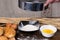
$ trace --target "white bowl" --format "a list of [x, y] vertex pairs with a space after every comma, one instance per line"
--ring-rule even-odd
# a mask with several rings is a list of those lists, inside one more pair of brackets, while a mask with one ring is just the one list
[[[55, 26], [51, 25], [44, 25], [40, 27], [40, 30], [43, 36], [46, 37], [51, 37], [57, 32], [57, 28]], [[47, 34], [41, 31], [44, 29], [49, 29], [53, 31], [55, 33], [49, 34]]]

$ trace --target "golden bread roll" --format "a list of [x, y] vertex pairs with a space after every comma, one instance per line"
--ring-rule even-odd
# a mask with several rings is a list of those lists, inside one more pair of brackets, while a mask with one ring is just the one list
[[11, 38], [15, 36], [16, 32], [12, 27], [7, 27], [6, 26], [4, 35], [9, 38]]
[[14, 29], [17, 29], [17, 24], [13, 24], [10, 26]]
[[0, 27], [0, 37], [3, 33], [3, 27]]
[[4, 36], [0, 36], [0, 40], [8, 40], [8, 38]]
[[9, 27], [13, 24], [10, 23], [6, 23], [6, 27]]
[[8, 39], [10, 40], [17, 40], [14, 38], [15, 37]]

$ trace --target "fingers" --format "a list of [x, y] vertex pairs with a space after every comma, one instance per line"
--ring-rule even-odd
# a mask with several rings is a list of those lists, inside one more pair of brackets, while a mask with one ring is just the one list
[[60, 0], [47, 0], [45, 4], [43, 5], [46, 6], [51, 3], [54, 2], [60, 2]]
[[56, 0], [54, 1], [59, 2], [60, 0]]
[[43, 5], [46, 6], [54, 1], [55, 0], [47, 0], [45, 4]]
[[50, 3], [48, 0], [47, 0], [45, 4], [43, 5], [46, 6]]

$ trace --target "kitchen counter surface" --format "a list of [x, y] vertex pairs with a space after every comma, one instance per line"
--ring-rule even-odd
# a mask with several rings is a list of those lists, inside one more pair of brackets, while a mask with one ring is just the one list
[[55, 26], [59, 29], [58, 30], [54, 36], [50, 38], [46, 38], [42, 36], [40, 31], [39, 30], [35, 32], [32, 32], [28, 33], [30, 32], [25, 32], [19, 31], [16, 35], [16, 39], [20, 38], [22, 40], [60, 40], [60, 18], [6, 18], [2, 17], [4, 18], [0, 18], [0, 23], [14, 23], [18, 24], [20, 21], [25, 20], [23, 21], [32, 20], [37, 20], [42, 24], [40, 25], [50, 24]]
[[25, 20], [38, 20], [40, 23], [45, 25], [46, 24], [50, 24], [56, 26], [60, 31], [60, 18], [7, 18], [4, 17], [0, 18], [0, 23], [14, 23], [18, 24], [20, 21]]

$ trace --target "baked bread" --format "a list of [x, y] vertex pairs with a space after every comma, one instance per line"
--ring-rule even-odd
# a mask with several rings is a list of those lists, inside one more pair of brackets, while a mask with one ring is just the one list
[[8, 38], [4, 36], [0, 36], [0, 40], [8, 40]]
[[6, 27], [9, 27], [13, 24], [10, 23], [6, 23]]
[[3, 33], [3, 27], [0, 27], [0, 37]]
[[4, 35], [9, 38], [11, 38], [15, 36], [16, 32], [12, 27], [7, 27], [6, 26]]
[[12, 27], [13, 29], [17, 29], [17, 24], [7, 23], [6, 22], [6, 27]]
[[17, 29], [17, 24], [13, 24], [10, 26], [14, 29]]

